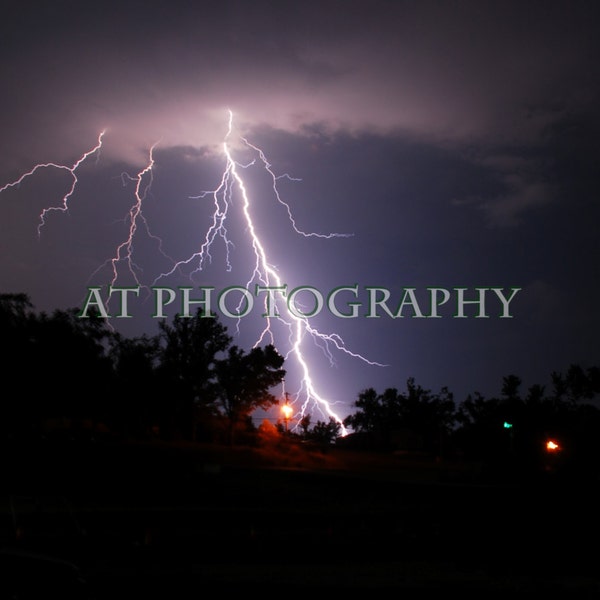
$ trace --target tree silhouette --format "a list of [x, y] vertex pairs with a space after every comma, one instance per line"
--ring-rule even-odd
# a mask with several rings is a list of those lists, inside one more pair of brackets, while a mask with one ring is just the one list
[[313, 427], [306, 434], [306, 439], [313, 441], [326, 446], [331, 444], [339, 438], [341, 430], [341, 425], [337, 420], [330, 416], [327, 422], [318, 420]]
[[260, 408], [265, 410], [278, 403], [277, 398], [270, 393], [270, 389], [282, 381], [286, 372], [282, 367], [285, 359], [278, 353], [272, 344], [265, 347], [254, 347], [247, 353], [235, 345], [229, 348], [226, 358], [216, 362], [215, 371], [217, 383], [217, 405], [222, 413], [227, 419], [229, 424], [229, 437], [230, 443], [234, 442], [234, 433], [236, 425], [256, 409]]
[[0, 297], [0, 319], [5, 345], [8, 350], [4, 356], [5, 389], [11, 390], [3, 405], [4, 416], [2, 420], [4, 433], [19, 436], [34, 434], [51, 418], [68, 418], [80, 425], [85, 421], [96, 421], [101, 419], [106, 400], [112, 387], [113, 375], [108, 351], [112, 334], [103, 320], [93, 317], [79, 320], [76, 309], [55, 311], [51, 314], [35, 312], [28, 297], [23, 294], [5, 294]]
[[161, 350], [159, 357], [159, 372], [163, 402], [168, 409], [168, 420], [165, 425], [175, 434], [191, 440], [196, 438], [196, 424], [208, 419], [214, 412], [214, 406], [217, 399], [217, 384], [215, 380], [215, 371], [218, 359], [229, 347], [231, 340], [226, 328], [213, 316], [207, 316], [199, 309], [194, 317], [175, 316], [172, 325], [165, 321], [159, 323]]
[[23, 294], [1, 294], [0, 299], [0, 323], [3, 339], [3, 383], [4, 390], [3, 394], [1, 426], [4, 435], [10, 435], [23, 432], [28, 427], [34, 407], [27, 405], [27, 399], [38, 401], [37, 390], [39, 382], [31, 376], [32, 371], [31, 358], [35, 343], [35, 332], [36, 316], [33, 311], [33, 307], [27, 295]]
[[400, 420], [403, 426], [419, 434], [423, 439], [423, 449], [441, 454], [443, 443], [454, 425], [456, 416], [456, 408], [452, 394], [446, 387], [442, 388], [439, 394], [434, 394], [429, 390], [424, 389], [415, 383], [414, 377], [407, 380], [407, 393], [400, 405]]
[[308, 439], [309, 430], [311, 425], [312, 417], [310, 413], [305, 413], [301, 418], [299, 422], [299, 426], [302, 432], [303, 439]]
[[157, 370], [160, 353], [160, 341], [158, 337], [143, 336], [129, 339], [116, 335], [111, 348], [111, 357], [113, 361], [115, 378], [117, 384], [111, 396], [110, 416], [109, 420], [112, 426], [120, 431], [125, 437], [148, 437], [153, 426], [159, 424], [161, 420], [159, 382]]
[[414, 378], [408, 378], [407, 383], [407, 394], [400, 394], [396, 388], [387, 388], [382, 394], [378, 394], [373, 388], [369, 388], [360, 393], [358, 398], [354, 404], [359, 410], [344, 419], [344, 425], [358, 433], [367, 435], [371, 446], [382, 449], [389, 449], [396, 443], [392, 440], [400, 430], [409, 431], [421, 437], [424, 449], [439, 452], [441, 443], [453, 426], [455, 418], [455, 405], [452, 395], [447, 388], [442, 388], [440, 394], [433, 394], [415, 383]]
[[103, 418], [107, 400], [110, 396], [113, 381], [111, 360], [109, 354], [110, 341], [113, 335], [104, 319], [93, 317], [86, 319], [78, 318], [78, 308], [65, 311], [57, 310], [51, 315], [41, 314], [36, 323], [35, 343], [30, 365], [40, 381], [38, 393], [38, 397], [42, 403], [39, 408], [40, 415], [48, 416], [69, 416], [79, 419], [89, 418], [96, 420]]
[[[76, 309], [37, 313], [26, 294], [0, 294], [0, 321], [5, 349], [3, 367], [5, 386], [0, 424], [2, 437], [39, 435], [40, 429], [56, 418], [80, 427], [85, 423], [103, 423], [126, 437], [143, 438], [158, 423], [163, 437], [215, 440], [225, 428], [231, 443], [240, 424], [255, 434], [249, 415], [259, 408], [266, 410], [278, 402], [270, 390], [285, 377], [284, 360], [272, 345], [247, 351], [231, 345], [232, 339], [217, 318], [198, 311], [193, 317], [176, 316], [171, 323], [160, 321], [157, 335], [128, 339], [116, 334], [98, 314], [82, 319]], [[390, 386], [381, 393], [370, 387], [361, 391], [354, 405], [357, 410], [343, 420], [354, 436], [364, 436], [370, 448], [386, 450], [409, 447], [406, 443], [418, 438], [422, 450], [437, 454], [457, 449], [464, 456], [482, 461], [491, 468], [528, 475], [545, 469], [549, 460], [544, 444], [550, 436], [561, 442], [561, 468], [565, 472], [586, 474], [600, 458], [597, 441], [600, 430], [600, 412], [597, 401], [600, 390], [600, 368], [571, 364], [564, 373], [553, 371], [548, 393], [544, 385], [533, 384], [522, 394], [520, 377], [514, 374], [503, 377], [499, 397], [485, 398], [476, 392], [457, 404], [447, 387], [435, 394], [408, 378], [404, 393]], [[335, 421], [319, 422], [312, 428], [310, 415], [305, 415], [299, 424], [303, 434], [288, 436], [329, 443], [339, 437], [340, 424]]]

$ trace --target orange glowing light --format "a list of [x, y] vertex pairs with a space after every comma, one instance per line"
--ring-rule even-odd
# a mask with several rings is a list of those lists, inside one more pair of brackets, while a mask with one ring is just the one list
[[285, 419], [290, 419], [293, 413], [293, 407], [288, 404], [284, 404], [281, 409], [282, 412]]
[[546, 447], [547, 451], [552, 452], [556, 452], [560, 450], [561, 449], [558, 443], [553, 440], [548, 440], [546, 443]]

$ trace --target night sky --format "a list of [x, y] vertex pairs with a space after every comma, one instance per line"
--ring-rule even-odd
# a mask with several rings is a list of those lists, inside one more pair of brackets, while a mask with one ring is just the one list
[[[550, 386], [550, 374], [574, 363], [587, 367], [600, 365], [598, 301], [600, 291], [598, 169], [598, 20], [595, 2], [404, 2], [400, 1], [238, 2], [5, 2], [1, 21], [0, 180], [0, 292], [26, 292], [38, 311], [82, 307], [90, 287], [142, 285], [140, 296], [130, 301], [130, 319], [111, 318], [110, 324], [128, 336], [158, 333], [148, 287], [213, 286], [215, 295], [229, 286], [254, 286], [255, 257], [248, 217], [271, 267], [288, 290], [308, 285], [326, 295], [340, 286], [358, 286], [359, 316], [346, 320], [324, 309], [306, 322], [323, 337], [314, 338], [303, 328], [301, 350], [316, 391], [344, 418], [363, 389], [405, 388], [408, 377], [435, 393], [448, 386], [458, 403], [470, 393], [499, 395], [503, 377], [514, 373], [523, 379], [522, 393], [535, 383]], [[456, 318], [456, 287], [473, 300], [477, 288], [519, 289], [510, 304], [510, 318], [501, 318], [502, 306], [494, 291], [487, 292], [486, 318], [476, 318], [477, 307], [467, 305], [465, 318]], [[220, 317], [239, 346], [251, 348], [267, 323], [258, 299], [252, 313], [240, 319]], [[368, 286], [390, 290], [389, 306], [394, 314], [407, 288], [414, 288], [422, 318], [407, 305], [398, 319], [378, 310], [379, 318], [367, 318]], [[286, 389], [301, 402], [300, 364], [292, 351], [286, 362]], [[447, 288], [453, 295], [432, 319], [428, 288]], [[224, 229], [212, 230], [216, 190], [231, 183], [218, 208], [227, 210]], [[228, 167], [225, 140], [247, 194], [247, 206], [236, 178], [222, 181]], [[289, 329], [274, 322], [275, 343], [283, 354], [290, 351]], [[200, 265], [198, 253], [210, 232], [215, 233], [208, 258]], [[95, 147], [102, 131], [101, 147], [74, 168], [81, 157]], [[175, 302], [164, 310], [172, 318]]]

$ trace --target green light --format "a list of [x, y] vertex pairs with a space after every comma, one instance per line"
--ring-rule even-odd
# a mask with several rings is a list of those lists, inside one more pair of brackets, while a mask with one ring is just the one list
[[513, 424], [506, 421], [504, 421], [503, 426], [505, 429], [509, 429], [513, 427]]

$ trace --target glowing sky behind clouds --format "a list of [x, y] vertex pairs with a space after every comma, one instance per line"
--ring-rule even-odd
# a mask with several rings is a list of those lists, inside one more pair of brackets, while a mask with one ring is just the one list
[[[570, 362], [599, 364], [598, 319], [594, 298], [599, 291], [597, 170], [598, 82], [596, 21], [592, 2], [161, 2], [7, 2], [1, 25], [0, 77], [4, 83], [0, 116], [0, 188], [39, 162], [70, 164], [94, 144], [100, 130], [108, 129], [100, 156], [85, 165], [68, 215], [52, 214], [40, 240], [36, 232], [39, 210], [61, 199], [66, 179], [47, 171], [2, 195], [0, 283], [4, 291], [27, 291], [39, 309], [79, 305], [91, 274], [123, 238], [122, 221], [131, 205], [133, 185], [123, 186], [122, 172], [133, 175], [146, 165], [149, 148], [156, 142], [154, 184], [144, 206], [153, 230], [164, 239], [169, 254], [180, 260], [195, 251], [211, 214], [192, 196], [217, 186], [224, 159], [219, 155], [230, 108], [235, 114], [236, 132], [262, 148], [278, 174], [288, 173], [302, 181], [280, 184], [299, 224], [307, 231], [352, 232], [352, 238], [325, 240], [298, 238], [264, 193], [255, 207], [279, 267], [301, 284], [321, 286], [325, 291], [339, 285], [377, 285], [389, 287], [522, 286], [512, 320], [359, 320], [323, 323], [343, 334], [349, 346], [391, 366], [379, 370], [341, 357], [333, 370], [317, 359], [318, 378], [327, 392], [349, 405], [363, 387], [403, 386], [410, 375], [435, 392], [445, 384], [461, 399], [467, 392], [498, 393], [502, 376], [517, 373], [527, 385], [547, 382], [551, 370], [564, 370]], [[151, 243], [140, 238], [136, 249], [154, 268], [163, 268]], [[217, 253], [208, 278], [217, 285], [221, 272]], [[245, 274], [233, 272], [229, 282], [244, 284]]]

